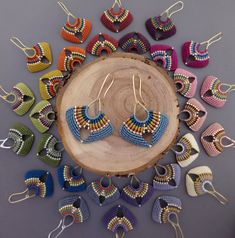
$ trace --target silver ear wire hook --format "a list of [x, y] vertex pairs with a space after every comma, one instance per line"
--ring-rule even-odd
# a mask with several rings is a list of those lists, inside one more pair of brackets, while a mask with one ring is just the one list
[[228, 201], [228, 199], [220, 193], [217, 191], [215, 189], [213, 185], [208, 183], [211, 187], [212, 189], [211, 191], [205, 188], [204, 188], [207, 193], [213, 196], [223, 205], [225, 205]]
[[[99, 92], [97, 96], [93, 101], [88, 104], [88, 108], [89, 107], [97, 101], [98, 101], [99, 113], [101, 110], [101, 102], [103, 98], [104, 99], [105, 98], [107, 94], [114, 82], [114, 77], [110, 72], [105, 78], [100, 88]], [[110, 76], [112, 76], [112, 80], [110, 84], [106, 90], [102, 99], [101, 100], [101, 94], [105, 84], [106, 84], [107, 81]]]
[[[22, 192], [14, 193], [9, 196], [8, 201], [9, 203], [13, 204], [21, 202], [34, 197], [36, 196], [35, 193], [31, 194], [30, 193], [29, 189], [27, 189]], [[24, 195], [25, 193], [25, 197], [22, 198], [18, 200], [13, 200], [13, 198], [17, 196]]]
[[118, 6], [120, 9], [122, 7], [122, 3], [121, 0], [115, 0], [112, 6], [113, 9], [115, 6], [115, 5], [119, 5]]
[[176, 238], [180, 238], [178, 237], [184, 238], [184, 235], [181, 227], [179, 223], [179, 219], [177, 214], [175, 212], [174, 214], [176, 218], [176, 222], [173, 221], [169, 218], [168, 220], [170, 224], [171, 224], [175, 231]]
[[[162, 16], [166, 14], [167, 17], [170, 18], [171, 18], [172, 15], [180, 11], [184, 8], [184, 3], [182, 1], [178, 1], [172, 5], [159, 15]], [[180, 5], [180, 7], [175, 10], [171, 12], [170, 12], [173, 8], [177, 6], [178, 5]]]
[[60, 220], [59, 225], [48, 234], [48, 238], [52, 238], [52, 235], [54, 233], [58, 230], [60, 229], [60, 230], [53, 238], [56, 238], [60, 236], [64, 230], [74, 224], [74, 220], [75, 220], [73, 216], [73, 220], [67, 225], [65, 225], [65, 221], [66, 217], [67, 216], [63, 217], [64, 218]]
[[8, 139], [7, 137], [6, 139], [4, 139], [0, 140], [0, 144], [1, 142], [0, 147], [1, 148], [6, 149], [10, 149], [13, 147], [11, 146], [6, 146], [4, 145]]
[[68, 16], [67, 20], [69, 21], [69, 17], [71, 16], [72, 18], [76, 20], [78, 18], [70, 12], [66, 6], [62, 1], [59, 1], [57, 2], [58, 4], [67, 15]]
[[32, 57], [31, 55], [27, 53], [27, 50], [32, 50], [36, 53], [35, 49], [28, 47], [26, 45], [25, 46], [21, 40], [18, 39], [20, 38], [15, 37], [11, 37], [10, 40], [13, 44], [24, 52], [27, 57]]
[[[146, 107], [145, 108], [145, 104], [142, 94], [142, 81], [141, 77], [137, 74], [133, 74], [132, 80], [133, 86], [134, 97], [135, 101], [134, 108], [134, 115], [136, 115], [136, 110], [138, 105], [139, 105], [146, 111], [148, 111]], [[139, 95], [141, 99], [142, 102], [139, 101], [137, 97], [136, 91], [135, 80], [136, 77], [140, 78], [139, 79], [139, 85], [140, 83], [139, 90]]]
[[[109, 188], [111, 186], [112, 182], [112, 180], [110, 176], [106, 176], [106, 178], [107, 178], [109, 183], [108, 186]], [[102, 183], [105, 177], [101, 177], [100, 182], [100, 183], [103, 187]]]
[[165, 166], [158, 164], [157, 163], [154, 167], [155, 171], [157, 175], [161, 175], [163, 174], [159, 173], [158, 168], [157, 170], [158, 167], [163, 169], [165, 174], [166, 170]]
[[225, 86], [229, 88], [223, 92], [225, 93], [229, 93], [233, 91], [235, 91], [235, 84], [230, 84], [222, 83], [221, 86]]
[[[227, 136], [222, 136], [220, 139], [220, 144], [225, 148], [231, 147], [235, 147], [235, 140], [234, 140]], [[231, 142], [228, 144], [223, 144], [223, 139], [227, 139], [227, 140]]]
[[223, 34], [224, 33], [220, 32], [218, 33], [212, 37], [208, 40], [200, 43], [202, 45], [206, 44], [206, 49], [208, 49], [210, 45], [211, 45], [222, 39]]
[[125, 236], [125, 232], [123, 231], [121, 235], [121, 237], [118, 233], [117, 231], [115, 234], [115, 238], [124, 238]]

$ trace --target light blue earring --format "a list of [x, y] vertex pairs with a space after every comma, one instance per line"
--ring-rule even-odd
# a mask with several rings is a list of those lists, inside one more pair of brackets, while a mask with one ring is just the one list
[[[102, 99], [104, 99], [107, 93], [113, 84], [114, 80], [113, 76], [110, 75], [112, 74], [108, 74], [104, 80], [101, 86], [100, 90], [96, 99], [94, 100], [89, 104], [85, 106], [76, 106], [71, 108], [67, 110], [66, 115], [66, 120], [70, 130], [76, 139], [85, 144], [85, 143], [89, 143], [103, 139], [106, 137], [110, 136], [113, 132], [113, 127], [110, 121], [106, 115], [101, 110], [101, 103]], [[98, 106], [99, 110], [96, 116], [95, 117], [91, 117], [88, 113], [89, 107], [96, 102], [98, 102]], [[107, 80], [110, 76], [113, 78], [112, 81], [105, 92], [103, 98], [101, 98], [101, 94]], [[85, 130], [90, 133], [89, 134], [86, 138], [82, 138], [81, 131], [81, 130]]]
[[[164, 133], [168, 125], [169, 120], [167, 116], [160, 112], [150, 111], [145, 107], [145, 105], [142, 94], [142, 81], [139, 75], [133, 75], [132, 81], [133, 85], [133, 89], [135, 101], [134, 108], [134, 114], [127, 119], [120, 127], [120, 136], [125, 140], [133, 144], [140, 146], [147, 147], [151, 147], [157, 143], [160, 139]], [[145, 120], [139, 120], [136, 115], [136, 110], [138, 105], [144, 109], [147, 115]], [[135, 78], [138, 77], [140, 81], [139, 94], [141, 101], [138, 100], [136, 92], [135, 83]], [[152, 136], [150, 141], [148, 141], [143, 137], [147, 135]]]

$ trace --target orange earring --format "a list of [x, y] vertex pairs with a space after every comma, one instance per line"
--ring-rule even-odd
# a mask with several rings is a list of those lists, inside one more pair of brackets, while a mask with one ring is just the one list
[[[66, 40], [73, 43], [77, 43], [80, 44], [84, 42], [88, 37], [92, 29], [92, 23], [90, 20], [83, 18], [79, 18], [72, 14], [68, 9], [63, 2], [59, 1], [58, 3], [59, 5], [67, 15], [67, 20], [66, 24], [62, 27], [61, 32], [61, 36]], [[74, 22], [73, 24], [70, 20], [70, 17], [73, 18]]]

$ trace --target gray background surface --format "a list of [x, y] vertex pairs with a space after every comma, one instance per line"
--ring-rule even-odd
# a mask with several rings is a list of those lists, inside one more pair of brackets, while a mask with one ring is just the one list
[[[49, 231], [55, 227], [61, 218], [57, 210], [57, 200], [69, 194], [59, 188], [56, 177], [56, 170], [50, 168], [36, 159], [35, 152], [39, 134], [33, 127], [27, 116], [19, 117], [12, 112], [8, 104], [0, 102], [0, 137], [5, 138], [11, 125], [15, 122], [19, 121], [24, 123], [34, 130], [37, 139], [30, 154], [24, 158], [18, 158], [10, 151], [0, 149], [0, 237], [12, 238], [16, 237], [25, 238], [31, 237], [38, 238], [47, 237]], [[8, 90], [19, 81], [27, 83], [34, 91], [39, 102], [38, 78], [43, 74], [56, 68], [56, 62], [60, 51], [64, 46], [71, 45], [59, 36], [60, 27], [65, 23], [66, 18], [63, 12], [54, 0], [49, 1], [45, 0], [9, 0], [1, 1], [0, 12], [0, 30], [1, 34], [0, 55], [1, 84]], [[180, 216], [181, 224], [186, 237], [191, 238], [201, 237], [206, 238], [218, 237], [231, 238], [235, 237], [235, 196], [234, 187], [235, 175], [234, 171], [235, 161], [233, 149], [227, 149], [223, 154], [215, 158], [210, 158], [202, 151], [198, 160], [191, 164], [189, 168], [183, 169], [182, 181], [179, 189], [166, 193], [182, 198], [183, 210]], [[224, 35], [223, 40], [214, 45], [210, 49], [211, 62], [207, 68], [191, 70], [198, 76], [200, 86], [205, 75], [212, 74], [222, 78], [226, 83], [234, 83], [235, 62], [234, 51], [234, 42], [235, 0], [185, 0], [185, 10], [173, 16], [178, 30], [175, 36], [159, 43], [174, 45], [179, 55], [179, 66], [184, 68], [181, 60], [180, 53], [181, 46], [184, 41], [192, 39], [202, 41], [207, 39], [219, 31], [223, 31]], [[10, 205], [7, 201], [8, 195], [13, 192], [25, 190], [23, 179], [25, 172], [31, 169], [48, 169], [55, 177], [55, 191], [54, 196], [48, 199], [32, 199], [16, 205]], [[199, 165], [209, 165], [214, 173], [214, 185], [222, 193], [228, 197], [230, 203], [223, 207], [216, 200], [209, 196], [205, 196], [198, 198], [191, 198], [186, 194], [185, 185], [185, 173], [191, 168]], [[54, 64], [44, 72], [32, 74], [26, 70], [23, 53], [10, 43], [9, 37], [14, 35], [18, 36], [27, 44], [36, 43], [42, 41], [48, 41], [52, 47], [54, 59]], [[129, 0], [126, 5], [134, 14], [134, 22], [124, 31], [114, 36], [118, 38], [131, 31], [138, 31], [150, 38], [144, 26], [144, 22], [148, 17], [160, 14], [165, 9], [172, 4], [172, 0], [165, 1], [159, 0]], [[134, 231], [126, 236], [138, 238], [145, 237], [174, 237], [173, 229], [168, 225], [157, 225], [151, 219], [151, 211], [154, 200], [162, 192], [156, 192], [151, 200], [141, 209], [128, 206], [136, 216], [138, 220], [138, 225]], [[74, 225], [64, 232], [61, 237], [81, 237], [85, 238], [98, 237], [114, 237], [111, 233], [104, 229], [101, 219], [110, 206], [99, 208], [83, 193], [88, 202], [91, 213], [90, 220], [82, 224]], [[76, 14], [89, 18], [93, 21], [93, 29], [89, 39], [98, 32], [111, 33], [98, 21], [101, 13], [110, 6], [112, 1], [108, 0], [67, 0], [67, 5]], [[200, 132], [194, 134], [198, 139], [202, 130], [215, 121], [222, 123], [230, 136], [235, 138], [235, 130], [234, 107], [235, 95], [231, 95], [228, 102], [223, 109], [215, 109], [203, 103], [208, 110], [208, 118]], [[151, 169], [139, 175], [141, 179], [150, 182], [153, 176], [153, 170]], [[128, 179], [115, 177], [114, 181], [121, 188], [128, 183]], [[85, 171], [84, 175], [88, 182], [98, 177]], [[162, 162], [174, 161], [174, 155], [170, 152]], [[73, 164], [65, 152], [63, 163]], [[181, 133], [189, 132], [187, 128], [182, 124]], [[186, 100], [179, 96], [182, 105]], [[54, 125], [51, 131], [56, 134], [56, 129]], [[89, 55], [87, 62], [94, 59]], [[199, 98], [199, 91], [197, 91], [197, 98]]]

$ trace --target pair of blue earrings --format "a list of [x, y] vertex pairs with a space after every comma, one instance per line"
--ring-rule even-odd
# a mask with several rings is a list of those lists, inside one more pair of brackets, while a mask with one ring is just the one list
[[[151, 147], [157, 143], [160, 139], [164, 133], [167, 127], [169, 122], [168, 117], [164, 114], [160, 112], [153, 111], [146, 108], [145, 103], [142, 96], [142, 81], [140, 75], [133, 75], [132, 80], [135, 103], [134, 104], [134, 113], [121, 125], [120, 130], [120, 136], [125, 140], [133, 144], [144, 147]], [[104, 112], [102, 112], [101, 103], [104, 98], [114, 82], [114, 77], [109, 73], [105, 78], [102, 84], [98, 94], [97, 98], [89, 104], [85, 106], [76, 106], [71, 108], [66, 111], [66, 120], [69, 127], [74, 137], [82, 143], [89, 143], [100, 140], [112, 135], [114, 130], [112, 125], [110, 121]], [[98, 113], [95, 117], [91, 117], [88, 113], [89, 107], [98, 101]], [[139, 120], [136, 115], [137, 107], [138, 106], [142, 107], [146, 113], [146, 118], [143, 120]], [[109, 77], [112, 77], [112, 80], [102, 98], [101, 95], [102, 91]], [[138, 76], [139, 80], [139, 94], [140, 100], [138, 99], [136, 91], [135, 82], [135, 81]], [[84, 140], [81, 131], [84, 130], [90, 133]], [[147, 135], [151, 136], [151, 140], [146, 140]]]

